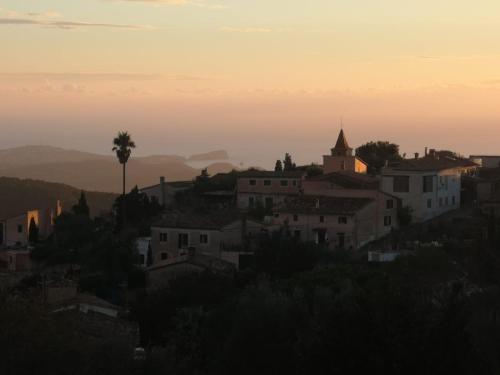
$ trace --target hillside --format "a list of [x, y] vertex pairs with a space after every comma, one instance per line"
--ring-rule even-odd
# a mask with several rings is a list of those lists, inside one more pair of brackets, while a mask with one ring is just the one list
[[[121, 192], [122, 169], [114, 156], [108, 156], [44, 146], [28, 146], [7, 150], [0, 150], [0, 176], [39, 180], [70, 185], [79, 189], [117, 193]], [[127, 166], [127, 190], [136, 185], [141, 186], [148, 186], [158, 182], [160, 176], [165, 176], [168, 181], [190, 180], [199, 175], [202, 170], [188, 165], [185, 157], [174, 155], [155, 155], [142, 157], [132, 157]], [[213, 163], [207, 162], [209, 173], [214, 174], [221, 172], [227, 172], [235, 168], [231, 163]]]
[[[77, 201], [80, 195], [80, 190], [67, 185], [34, 180], [25, 180], [14, 178], [0, 177], [0, 218], [7, 218], [31, 209], [54, 207], [58, 199], [62, 202], [63, 210], [69, 210]], [[103, 211], [109, 211], [116, 197], [115, 194], [96, 192], [86, 192], [87, 201], [91, 210], [91, 215], [94, 216]]]

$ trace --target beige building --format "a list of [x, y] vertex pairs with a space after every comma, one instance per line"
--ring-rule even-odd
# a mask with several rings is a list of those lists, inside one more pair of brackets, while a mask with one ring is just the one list
[[358, 173], [367, 173], [367, 164], [358, 157], [353, 155], [353, 149], [349, 146], [343, 130], [341, 130], [338, 137], [335, 147], [331, 149], [331, 155], [327, 155], [323, 156], [323, 169], [325, 174], [328, 174], [332, 172], [343, 171], [350, 171]]
[[347, 171], [339, 171], [308, 178], [303, 182], [303, 191], [305, 195], [345, 198], [367, 198], [374, 201], [374, 214], [372, 218], [374, 229], [374, 238], [377, 239], [389, 234], [393, 228], [398, 228], [398, 208], [400, 205], [400, 200], [396, 197], [380, 190], [380, 179], [364, 174]]
[[238, 211], [220, 211], [203, 213], [197, 212], [167, 213], [163, 215], [162, 219], [153, 225], [151, 229], [151, 246], [153, 258], [153, 267], [189, 255], [201, 255], [224, 260], [239, 266], [240, 259], [246, 255], [246, 244], [248, 240], [259, 235], [262, 229], [262, 224], [253, 221], [247, 220]]
[[[275, 210], [273, 222], [288, 229], [292, 235], [303, 241], [310, 242], [325, 246], [330, 249], [357, 249], [379, 237], [374, 218], [377, 214], [375, 200], [368, 198], [351, 198], [316, 196], [303, 196], [289, 200]], [[389, 215], [385, 225], [389, 233], [392, 226], [392, 220]]]
[[55, 218], [62, 213], [62, 207], [59, 200], [54, 208], [31, 210], [10, 218], [0, 220], [0, 248], [4, 247], [23, 247], [29, 244], [29, 234], [31, 222], [34, 222], [38, 231], [38, 236], [41, 240], [47, 237], [52, 233]]
[[241, 209], [249, 209], [254, 208], [260, 205], [269, 209], [281, 203], [288, 197], [297, 195], [301, 192], [302, 184], [307, 172], [301, 170], [297, 171], [287, 171], [279, 172], [271, 171], [249, 170], [238, 174], [237, 189], [237, 206]]
[[160, 205], [167, 206], [173, 203], [176, 194], [183, 191], [187, 190], [193, 186], [193, 182], [191, 181], [166, 182], [165, 177], [160, 177], [160, 183], [152, 186], [141, 188], [139, 192], [147, 195], [149, 199], [156, 199]]

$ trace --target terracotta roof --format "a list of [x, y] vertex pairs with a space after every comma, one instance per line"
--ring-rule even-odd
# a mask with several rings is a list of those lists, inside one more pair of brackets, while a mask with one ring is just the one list
[[346, 150], [350, 149], [350, 148], [346, 139], [343, 129], [341, 129], [335, 146], [334, 149], [339, 149]]
[[338, 171], [327, 174], [315, 176], [308, 178], [307, 177], [307, 181], [326, 181], [331, 182], [346, 188], [359, 189], [368, 189], [370, 190], [379, 188], [379, 181], [377, 178], [364, 174], [358, 173], [351, 171]]
[[433, 171], [449, 169], [454, 168], [470, 168], [479, 166], [475, 163], [466, 159], [456, 159], [447, 157], [443, 157], [439, 158], [430, 156], [420, 158], [416, 159], [404, 159], [401, 161], [393, 164], [389, 167], [394, 170], [423, 171]]
[[[167, 182], [166, 180], [165, 185], [166, 185], [175, 189], [187, 189], [193, 186], [193, 181], [177, 181]], [[150, 189], [155, 188], [160, 186], [160, 184], [157, 184], [149, 186], [140, 188], [139, 187], [139, 191], [149, 190]]]
[[354, 214], [358, 211], [374, 201], [373, 199], [365, 198], [347, 198], [335, 197], [313, 196], [304, 196], [287, 201], [276, 210], [279, 212], [298, 213], [321, 214], [339, 214], [350, 215]]
[[273, 171], [251, 170], [238, 173], [238, 177], [249, 178], [253, 178], [251, 177], [258, 178], [300, 178], [302, 177], [307, 173], [303, 170], [286, 171], [280, 172]]
[[197, 229], [202, 229], [219, 230], [228, 225], [242, 218], [241, 213], [235, 210], [217, 210], [219, 211], [205, 212], [198, 212], [194, 211], [184, 212], [170, 212], [162, 214], [162, 218], [153, 224], [152, 227], [174, 228]]

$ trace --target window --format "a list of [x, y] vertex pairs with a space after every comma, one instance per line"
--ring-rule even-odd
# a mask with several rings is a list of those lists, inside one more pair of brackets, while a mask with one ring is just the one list
[[423, 191], [424, 193], [433, 192], [433, 176], [423, 176]]
[[274, 206], [274, 202], [272, 197], [266, 197], [265, 200], [265, 207], [268, 209], [272, 208]]
[[208, 244], [209, 240], [209, 238], [208, 234], [200, 234], [200, 244], [206, 244], [204, 245]]
[[145, 263], [145, 256], [144, 254], [140, 254], [139, 257], [139, 263], [142, 265], [146, 264]]
[[297, 238], [301, 238], [301, 231], [299, 230], [294, 230], [294, 237]]
[[293, 221], [296, 221], [294, 222], [298, 221], [298, 216], [299, 215], [295, 214], [293, 216]]
[[271, 180], [264, 180], [264, 186], [271, 186]]
[[439, 207], [442, 207], [443, 205], [443, 198], [439, 198]]
[[168, 259], [168, 253], [164, 252], [162, 252], [161, 255], [161, 260], [165, 260]]
[[249, 179], [249, 185], [254, 186], [256, 185], [256, 180], [255, 179], [251, 179], [250, 181]]
[[409, 176], [394, 176], [393, 179], [393, 191], [396, 192], [405, 193], [409, 192]]
[[384, 219], [384, 226], [391, 226], [392, 222], [392, 217], [390, 216], [385, 216]]
[[292, 182], [293, 186], [297, 186], [297, 180], [293, 180]]
[[167, 242], [168, 240], [168, 234], [166, 233], [159, 233], [159, 238], [160, 242]]
[[445, 197], [445, 206], [448, 206], [449, 202], [448, 197]]
[[17, 231], [18, 233], [22, 233], [23, 231], [23, 225], [18, 225], [17, 227]]
[[288, 186], [288, 180], [281, 180], [280, 183], [281, 186], [284, 187]]
[[178, 247], [179, 249], [186, 248], [188, 245], [189, 241], [189, 237], [187, 233], [179, 233], [178, 236]]
[[338, 223], [341, 224], [347, 224], [347, 217], [341, 216], [339, 217], [338, 218]]
[[388, 209], [389, 210], [394, 208], [394, 202], [391, 198], [390, 200], [387, 200], [386, 203], [386, 209]]
[[275, 218], [279, 218], [280, 216], [280, 214], [279, 213], [275, 213], [274, 216]]
[[249, 201], [248, 204], [250, 208], [254, 208], [255, 206], [255, 198], [253, 197], [249, 197]]
[[452, 196], [452, 205], [456, 205], [456, 197], [454, 196]]
[[319, 217], [319, 221], [320, 223], [324, 223], [325, 219], [323, 215], [322, 215], [320, 216]]
[[432, 199], [427, 199], [427, 208], [430, 208], [428, 209], [432, 208]]

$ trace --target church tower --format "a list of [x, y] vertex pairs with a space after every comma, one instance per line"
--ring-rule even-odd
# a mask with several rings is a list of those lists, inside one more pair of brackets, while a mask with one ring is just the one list
[[325, 174], [336, 172], [347, 171], [366, 174], [367, 172], [367, 164], [359, 158], [353, 155], [353, 148], [350, 147], [345, 136], [343, 129], [341, 129], [335, 146], [331, 150], [331, 155], [327, 155], [323, 156], [323, 168]]
[[348, 143], [345, 136], [343, 129], [341, 129], [336, 143], [335, 147], [331, 149], [331, 155], [334, 156], [352, 156], [353, 152], [353, 149], [349, 147]]

